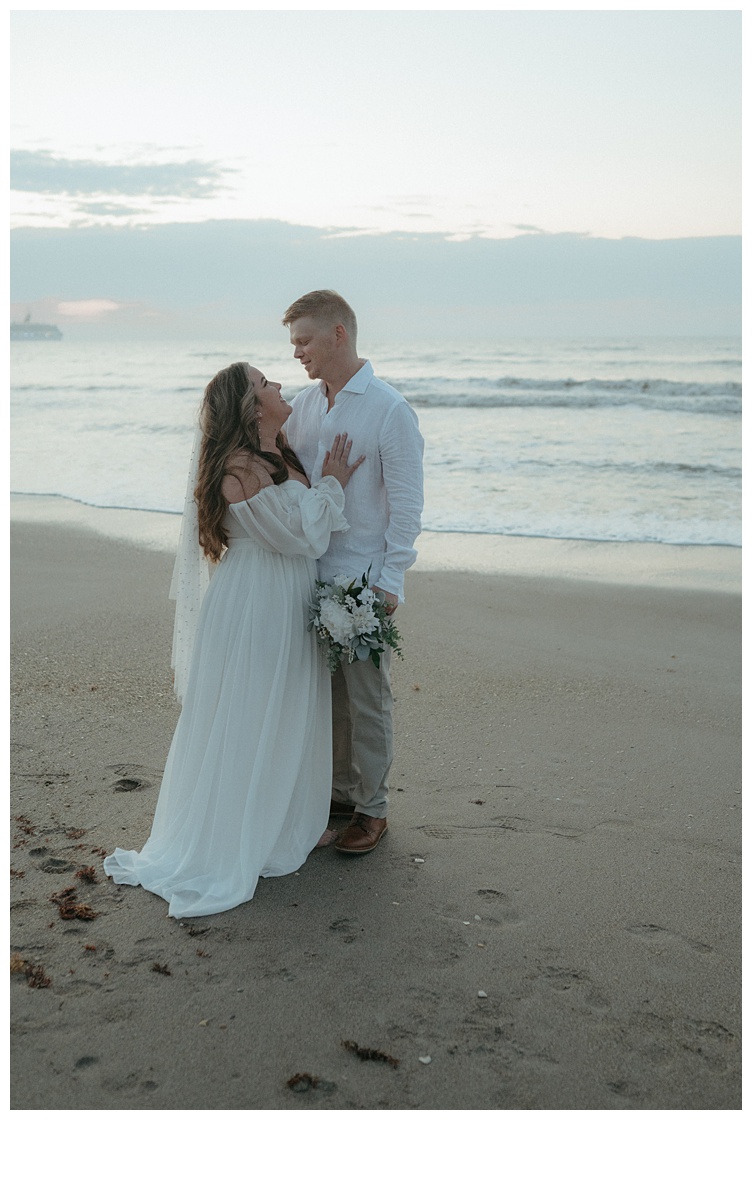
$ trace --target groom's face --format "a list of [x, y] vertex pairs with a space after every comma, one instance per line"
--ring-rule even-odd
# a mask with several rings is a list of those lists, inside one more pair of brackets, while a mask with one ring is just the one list
[[317, 322], [314, 318], [304, 317], [292, 322], [290, 326], [290, 341], [294, 348], [294, 356], [302, 365], [311, 379], [325, 379], [328, 367], [332, 364], [338, 344], [336, 326], [331, 326]]

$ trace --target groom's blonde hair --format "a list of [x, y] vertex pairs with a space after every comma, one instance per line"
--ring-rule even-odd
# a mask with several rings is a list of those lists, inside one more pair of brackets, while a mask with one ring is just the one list
[[341, 295], [332, 290], [317, 290], [305, 294], [290, 305], [282, 318], [283, 325], [288, 326], [293, 322], [304, 317], [309, 317], [321, 324], [330, 325], [343, 324], [354, 346], [357, 339], [357, 321], [354, 311]]

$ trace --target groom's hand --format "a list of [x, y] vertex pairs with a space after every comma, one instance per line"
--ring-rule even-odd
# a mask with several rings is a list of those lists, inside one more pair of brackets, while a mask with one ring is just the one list
[[386, 606], [387, 615], [391, 616], [397, 609], [399, 602], [399, 596], [383, 591], [382, 592]]

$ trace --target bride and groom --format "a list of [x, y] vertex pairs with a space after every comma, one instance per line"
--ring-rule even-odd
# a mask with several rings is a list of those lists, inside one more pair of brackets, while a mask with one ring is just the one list
[[[221, 370], [206, 387], [194, 450], [171, 594], [177, 600], [173, 657], [176, 690], [183, 706], [168, 756], [150, 837], [140, 852], [117, 849], [103, 863], [114, 882], [140, 885], [168, 900], [170, 916], [189, 917], [224, 911], [252, 898], [258, 879], [297, 871], [313, 848], [333, 843], [341, 853], [362, 854], [375, 849], [387, 828], [388, 780], [393, 754], [390, 650], [384, 650], [378, 669], [369, 661], [342, 662], [331, 678], [307, 619], [316, 579], [358, 578], [370, 570], [370, 585], [382, 593], [390, 615], [404, 599], [404, 574], [414, 561], [422, 507], [422, 439], [414, 411], [396, 390], [375, 376], [371, 363], [358, 356], [356, 314], [336, 291], [315, 291], [296, 300], [284, 314], [295, 356], [313, 382], [287, 405], [279, 385], [245, 362]], [[351, 818], [339, 836], [326, 827], [331, 816]]]

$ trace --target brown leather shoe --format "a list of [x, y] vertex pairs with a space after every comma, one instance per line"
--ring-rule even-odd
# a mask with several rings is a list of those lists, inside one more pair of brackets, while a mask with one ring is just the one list
[[349, 805], [332, 797], [330, 804], [330, 817], [345, 817], [352, 818], [355, 812], [354, 805]]
[[374, 818], [362, 813], [356, 813], [351, 822], [342, 833], [335, 844], [335, 849], [345, 853], [362, 854], [373, 850], [387, 831], [387, 818]]

